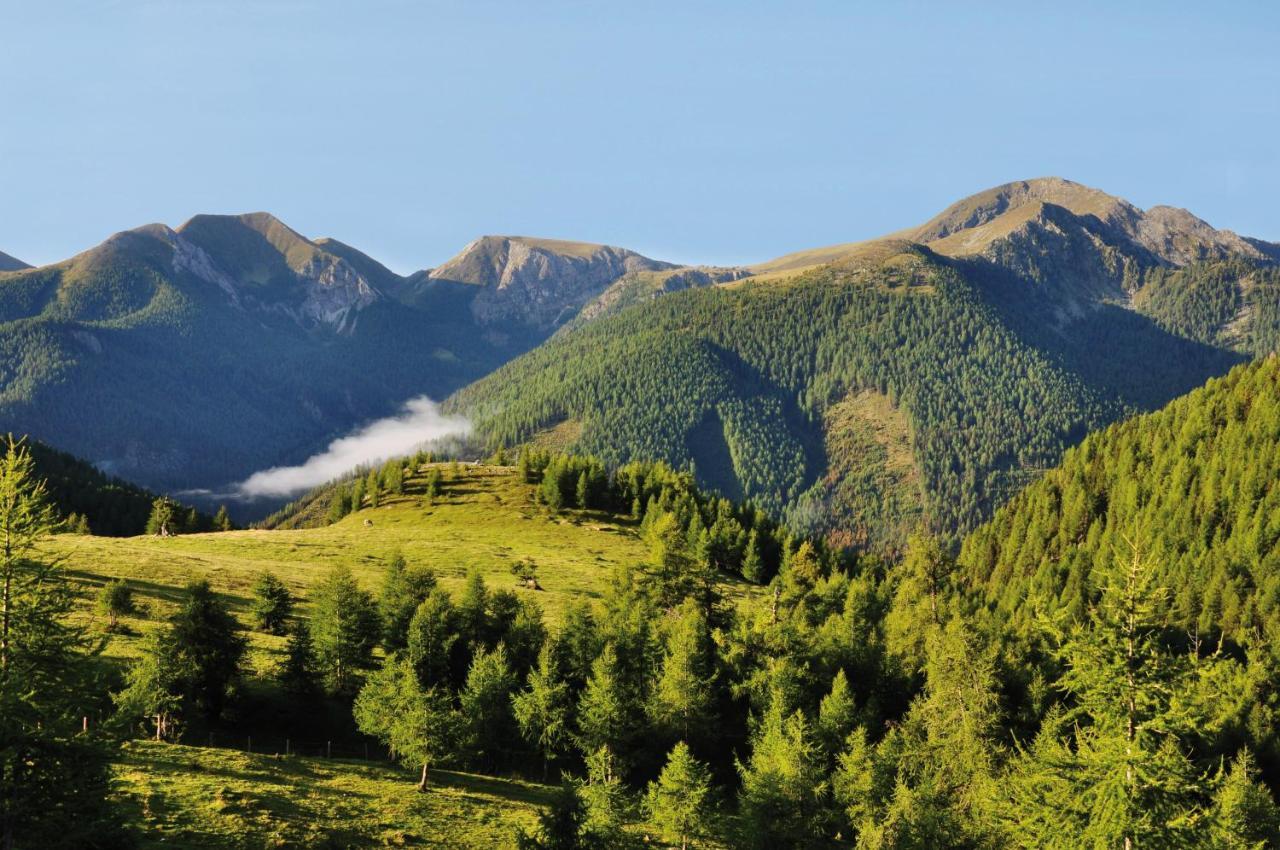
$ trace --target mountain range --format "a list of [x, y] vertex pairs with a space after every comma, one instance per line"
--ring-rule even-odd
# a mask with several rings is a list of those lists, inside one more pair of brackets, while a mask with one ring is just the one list
[[596, 454], [610, 463], [643, 457], [693, 466], [703, 484], [785, 513], [793, 523], [847, 545], [896, 548], [916, 523], [955, 534], [979, 522], [1091, 430], [1166, 402], [1247, 358], [1274, 350], [1280, 337], [1280, 246], [1216, 229], [1182, 209], [1137, 207], [1103, 192], [1056, 177], [1009, 183], [957, 202], [924, 224], [872, 240], [803, 251], [750, 267], [689, 267], [609, 246], [517, 236], [482, 236], [437, 268], [402, 276], [335, 239], [306, 239], [270, 215], [196, 216], [176, 229], [154, 224], [126, 231], [69, 260], [34, 269], [0, 255], [0, 429], [30, 434], [155, 489], [218, 487], [266, 466], [298, 462], [359, 423], [390, 414], [408, 397], [427, 394], [472, 417], [480, 436], [492, 446], [531, 442]]

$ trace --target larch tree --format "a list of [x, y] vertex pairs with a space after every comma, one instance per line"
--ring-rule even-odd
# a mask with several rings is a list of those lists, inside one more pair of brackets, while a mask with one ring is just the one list
[[98, 692], [91, 661], [96, 648], [83, 629], [69, 621], [76, 595], [59, 562], [42, 552], [41, 543], [54, 532], [58, 520], [26, 447], [10, 438], [0, 463], [0, 848], [70, 848], [114, 845], [118, 826], [107, 804], [108, 782], [102, 748], [92, 736], [81, 731], [81, 715], [90, 711], [94, 693]]
[[664, 839], [677, 845], [683, 850], [687, 850], [691, 841], [707, 833], [710, 819], [711, 780], [708, 768], [693, 757], [688, 745], [681, 741], [673, 748], [659, 777], [649, 784], [645, 799], [645, 809], [649, 819], [656, 827]]

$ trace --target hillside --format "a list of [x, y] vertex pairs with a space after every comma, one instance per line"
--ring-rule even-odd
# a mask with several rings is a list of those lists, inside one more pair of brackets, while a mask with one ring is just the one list
[[[1238, 363], [1238, 355], [1180, 337], [1126, 308], [1101, 303], [1076, 315], [989, 261], [950, 259], [914, 243], [899, 240], [866, 247], [853, 257], [783, 278], [680, 291], [567, 331], [451, 398], [448, 408], [472, 416], [481, 435], [494, 444], [515, 444], [572, 425], [570, 447], [616, 461], [649, 456], [680, 466], [693, 464], [701, 483], [786, 514], [792, 523], [854, 546], [897, 549], [918, 519], [944, 535], [971, 528], [1091, 430], [1139, 409], [1155, 406]], [[865, 392], [882, 397], [875, 405], [852, 404]]]
[[[402, 278], [349, 245], [331, 239], [309, 240], [265, 212], [235, 216], [197, 215], [176, 229], [156, 224], [125, 232], [66, 262], [4, 274], [0, 285], [0, 429], [31, 434], [113, 473], [157, 489], [220, 488], [264, 467], [300, 462], [352, 427], [395, 412], [405, 400], [424, 394], [439, 398], [535, 345], [590, 298], [631, 269], [667, 267], [622, 249], [527, 239], [502, 239], [500, 251], [483, 239], [436, 272]], [[477, 272], [484, 262], [492, 277]]]
[[[59, 515], [64, 518], [84, 517], [93, 534], [118, 537], [143, 534], [157, 494], [107, 475], [76, 457], [35, 441], [27, 441], [35, 466], [36, 474], [45, 482], [48, 495]], [[201, 521], [208, 523], [209, 519], [206, 515]]]
[[12, 271], [16, 271], [30, 268], [30, 266], [22, 261], [14, 257], [3, 252], [0, 252], [0, 272]]
[[1026, 629], [1038, 611], [1064, 610], [1079, 619], [1097, 594], [1096, 574], [1104, 573], [1135, 544], [1154, 564], [1156, 581], [1169, 590], [1167, 614], [1169, 627], [1217, 644], [1222, 637], [1241, 646], [1260, 634], [1273, 644], [1280, 630], [1280, 490], [1274, 486], [1280, 467], [1280, 360], [1273, 356], [1232, 371], [1151, 414], [1130, 419], [1088, 437], [1064, 456], [1062, 463], [1013, 500], [965, 541], [958, 562], [965, 585], [1004, 622]]

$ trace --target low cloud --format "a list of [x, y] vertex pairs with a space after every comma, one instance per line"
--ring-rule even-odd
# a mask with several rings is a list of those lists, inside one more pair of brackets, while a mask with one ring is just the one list
[[257, 472], [236, 486], [237, 493], [245, 498], [286, 497], [306, 491], [341, 476], [359, 466], [378, 463], [390, 458], [411, 453], [424, 444], [444, 438], [464, 435], [470, 431], [470, 422], [462, 417], [444, 415], [430, 398], [423, 396], [408, 401], [400, 414], [376, 421], [330, 443], [326, 450], [311, 457], [301, 465], [273, 468]]

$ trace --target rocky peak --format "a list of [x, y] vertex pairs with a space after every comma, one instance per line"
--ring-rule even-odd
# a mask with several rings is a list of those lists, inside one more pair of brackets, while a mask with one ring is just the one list
[[472, 302], [472, 313], [480, 321], [486, 323], [505, 321], [548, 327], [572, 316], [587, 302], [625, 274], [674, 268], [673, 264], [656, 261], [629, 250], [597, 244], [514, 236], [485, 236], [472, 242], [457, 256], [430, 272], [429, 278], [481, 286]]

